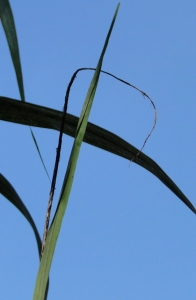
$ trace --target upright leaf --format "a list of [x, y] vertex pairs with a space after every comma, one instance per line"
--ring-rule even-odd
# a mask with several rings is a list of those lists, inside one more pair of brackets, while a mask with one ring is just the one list
[[82, 141], [86, 130], [87, 123], [96, 90], [98, 82], [103, 59], [108, 43], [119, 8], [119, 3], [116, 10], [116, 11], [109, 30], [96, 70], [93, 77], [85, 100], [80, 118], [78, 124], [75, 138], [70, 157], [61, 192], [59, 201], [55, 215], [46, 240], [46, 244], [41, 261], [40, 266], [37, 277], [33, 300], [42, 300], [44, 295], [51, 265], [53, 256], [63, 217], [67, 206], [68, 200], [72, 185], [75, 171]]
[[11, 56], [15, 71], [19, 89], [22, 102], [23, 101], [25, 101], [24, 89], [23, 82], [22, 72], [20, 58], [18, 43], [17, 37], [14, 20], [12, 12], [11, 7], [8, 0], [0, 0], [0, 16], [7, 40]]
[[[0, 16], [7, 40], [12, 60], [14, 67], [18, 85], [21, 98], [22, 101], [25, 101], [24, 87], [23, 82], [22, 70], [21, 66], [19, 49], [16, 30], [13, 16], [12, 12], [11, 7], [8, 0], [0, 0]], [[35, 144], [39, 156], [46, 173], [50, 181], [50, 179], [40, 151], [35, 137], [33, 132], [31, 128], [30, 129], [31, 135]]]

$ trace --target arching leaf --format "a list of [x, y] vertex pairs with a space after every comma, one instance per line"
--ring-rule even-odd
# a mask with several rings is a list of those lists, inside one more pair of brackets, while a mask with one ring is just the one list
[[41, 239], [36, 226], [32, 217], [25, 205], [13, 187], [7, 179], [1, 174], [0, 175], [0, 193], [16, 207], [22, 214], [26, 219], [32, 228], [36, 239], [38, 250], [39, 255], [40, 255], [41, 247]]
[[[136, 157], [139, 150], [118, 136], [102, 128], [91, 123], [88, 123], [86, 132], [84, 138], [84, 142], [122, 157], [130, 161], [134, 158], [133, 162], [141, 166], [153, 174], [195, 213], [196, 213], [196, 209], [193, 205], [173, 181], [160, 167], [156, 162], [142, 152]], [[61, 117], [62, 119], [62, 112], [49, 108], [28, 103], [22, 103], [16, 100], [4, 97], [0, 97], [0, 119], [6, 121], [25, 125], [29, 125], [42, 128], [46, 128], [60, 131]], [[64, 133], [70, 136], [75, 137], [78, 121], [78, 117], [68, 114], [67, 113], [64, 129]]]

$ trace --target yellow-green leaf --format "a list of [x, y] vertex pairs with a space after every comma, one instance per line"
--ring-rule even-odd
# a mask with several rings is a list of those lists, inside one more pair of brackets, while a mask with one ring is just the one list
[[87, 94], [83, 107], [82, 112], [77, 125], [76, 134], [70, 157], [63, 184], [56, 212], [51, 226], [46, 240], [46, 243], [42, 258], [41, 260], [36, 282], [33, 300], [42, 300], [44, 295], [51, 265], [56, 244], [67, 205], [74, 177], [76, 167], [81, 145], [84, 137], [91, 108], [96, 90], [98, 82], [103, 59], [108, 43], [119, 8], [119, 5], [118, 5], [113, 19], [98, 63], [96, 70], [93, 77], [89, 88]]

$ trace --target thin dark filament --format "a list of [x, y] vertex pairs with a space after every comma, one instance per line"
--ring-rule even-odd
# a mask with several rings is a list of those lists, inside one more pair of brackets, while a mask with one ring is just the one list
[[54, 194], [58, 169], [60, 159], [60, 155], [62, 143], [63, 129], [64, 129], [65, 119], [67, 111], [69, 95], [71, 87], [78, 71], [76, 71], [73, 75], [69, 83], [66, 93], [64, 106], [63, 111], [61, 124], [59, 138], [58, 145], [56, 153], [56, 158], [54, 168], [53, 175], [50, 192], [49, 197], [48, 205], [47, 210], [45, 223], [44, 228], [44, 232], [43, 236], [41, 252], [40, 256], [42, 257], [45, 245], [48, 232], [49, 225], [51, 212], [52, 205]]
[[[42, 257], [45, 245], [49, 227], [50, 218], [54, 194], [59, 163], [60, 159], [60, 155], [62, 143], [63, 132], [65, 121], [67, 111], [68, 103], [69, 96], [71, 87], [75, 79], [78, 72], [86, 70], [91, 70], [95, 71], [97, 69], [93, 68], [81, 68], [76, 71], [75, 72], [72, 77], [67, 88], [64, 105], [61, 124], [60, 130], [59, 137], [58, 145], [56, 153], [56, 158], [54, 168], [53, 175], [50, 192], [47, 210], [45, 223], [44, 227], [44, 231], [40, 257]], [[132, 161], [137, 158], [143, 149], [146, 143], [153, 131], [156, 125], [157, 117], [157, 113], [155, 105], [151, 98], [144, 92], [135, 86], [119, 78], [108, 72], [104, 71], [101, 70], [101, 72], [112, 77], [121, 82], [135, 89], [140, 92], [143, 96], [148, 98], [150, 101], [154, 109], [154, 123], [152, 128], [150, 132], [146, 138], [143, 144], [141, 149], [137, 154], [131, 161]]]
[[[144, 148], [146, 144], [147, 140], [148, 140], [152, 133], [155, 128], [157, 120], [157, 112], [156, 107], [152, 99], [144, 92], [135, 86], [126, 81], [125, 81], [118, 77], [108, 72], [104, 71], [101, 70], [101, 72], [108, 75], [125, 84], [133, 88], [141, 93], [144, 97], [148, 98], [153, 107], [154, 111], [154, 120], [153, 125], [149, 133], [144, 141], [142, 146], [141, 148], [135, 156], [131, 161], [131, 162], [137, 158]], [[80, 71], [83, 70], [96, 70], [93, 68], [81, 68]]]

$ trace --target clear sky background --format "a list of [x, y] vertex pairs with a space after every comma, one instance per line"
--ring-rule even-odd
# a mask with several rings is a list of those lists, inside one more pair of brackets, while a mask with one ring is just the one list
[[[83, 143], [72, 191], [57, 246], [51, 270], [51, 282], [48, 300], [59, 299], [82, 300], [177, 299], [196, 299], [195, 279], [196, 275], [196, 217], [178, 198], [153, 175], [139, 166], [124, 159]], [[104, 61], [103, 69], [130, 82], [148, 94], [154, 100], [158, 113], [157, 127], [145, 147], [143, 151], [159, 164], [196, 207], [196, 162], [195, 158], [196, 140], [195, 134], [196, 98], [195, 86], [196, 74], [196, 34], [196, 3], [192, 0], [137, 1], [123, 0], [121, 5]], [[96, 0], [18, 1], [12, 0], [11, 4], [17, 29], [23, 71], [26, 101], [60, 110], [63, 108], [66, 88], [74, 71], [81, 67], [95, 67], [117, 4], [115, 0], [101, 1]], [[0, 121], [0, 171], [12, 184], [30, 211], [42, 237], [50, 184], [41, 164], [28, 127]], [[0, 196], [1, 205], [0, 216], [1, 241], [0, 246], [0, 299], [31, 299], [39, 263], [37, 249], [33, 232], [24, 218], [4, 197]], [[152, 106], [141, 94], [105, 75], [102, 75], [92, 110], [90, 121], [117, 134], [139, 149], [153, 125], [154, 113]], [[1, 25], [0, 30], [0, 95], [20, 99], [14, 71], [3, 30]], [[47, 167], [52, 177], [58, 137], [58, 132], [44, 129], [33, 128]], [[87, 71], [78, 74], [71, 91], [68, 112], [78, 116], [80, 112], [93, 71]], [[60, 166], [55, 197], [55, 206], [58, 199], [73, 139], [64, 135]]]

